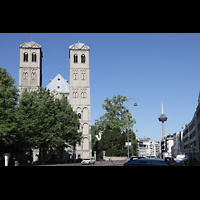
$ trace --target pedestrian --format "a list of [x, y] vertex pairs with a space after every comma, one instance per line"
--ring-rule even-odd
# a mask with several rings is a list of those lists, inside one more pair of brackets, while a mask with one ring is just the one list
[[109, 158], [109, 163], [110, 161], [110, 156]]

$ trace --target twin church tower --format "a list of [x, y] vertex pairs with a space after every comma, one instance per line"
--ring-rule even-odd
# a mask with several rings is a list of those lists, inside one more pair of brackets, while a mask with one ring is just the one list
[[[76, 156], [76, 158], [92, 158], [91, 139], [91, 117], [90, 94], [90, 79], [89, 60], [89, 56], [90, 48], [86, 45], [79, 42], [69, 46], [70, 70], [70, 74], [69, 78], [70, 82], [62, 77], [60, 73], [53, 79], [51, 79], [49, 84], [46, 86], [54, 96], [56, 98], [61, 98], [63, 95], [67, 98], [73, 109], [78, 115], [80, 122], [80, 130], [78, 130], [82, 132], [82, 138], [81, 142], [76, 145], [74, 153]], [[42, 59], [43, 55], [41, 46], [33, 41], [23, 43], [20, 47], [20, 55], [19, 78], [19, 95], [23, 92], [26, 87], [28, 91], [33, 91], [37, 90], [38, 86], [42, 86]]]

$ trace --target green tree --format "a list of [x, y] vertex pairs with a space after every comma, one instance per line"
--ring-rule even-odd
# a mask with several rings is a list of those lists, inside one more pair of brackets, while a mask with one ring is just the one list
[[128, 109], [124, 106], [123, 105], [126, 100], [127, 102], [127, 98], [126, 96], [122, 96], [118, 94], [117, 96], [114, 95], [112, 99], [107, 98], [104, 100], [104, 104], [102, 104], [102, 108], [106, 110], [106, 113], [97, 120], [96, 119], [95, 125], [98, 129], [102, 131], [107, 127], [112, 129], [116, 128], [120, 128], [121, 132], [126, 130], [127, 126], [127, 116], [128, 118], [128, 128], [130, 129], [136, 122], [134, 118], [132, 120], [132, 116]]
[[76, 142], [80, 141], [82, 137], [81, 138], [82, 133], [80, 132], [78, 132], [79, 124], [78, 115], [73, 110], [73, 109], [66, 98], [63, 95], [61, 99], [56, 99], [55, 102], [56, 113], [55, 120], [56, 118], [54, 133], [56, 133], [61, 140], [58, 144], [58, 146], [60, 146], [64, 145], [66, 141], [71, 144], [75, 144]]
[[[126, 96], [117, 95], [117, 96], [114, 95], [112, 99], [107, 98], [104, 100], [104, 104], [102, 104], [102, 108], [106, 110], [106, 113], [97, 120], [96, 119], [95, 125], [92, 129], [93, 134], [97, 134], [101, 131], [103, 132], [102, 137], [102, 138], [99, 142], [94, 140], [95, 143], [93, 145], [93, 151], [96, 150], [98, 155], [102, 156], [102, 151], [104, 150], [106, 151], [106, 155], [115, 156], [123, 156], [127, 155], [127, 150], [124, 146], [127, 141], [127, 124], [128, 122], [129, 137], [129, 141], [133, 144], [133, 152], [135, 156], [137, 153], [137, 143], [135, 134], [132, 129], [131, 129], [136, 122], [127, 108], [123, 105], [126, 100], [127, 102], [127, 100]], [[132, 152], [132, 151], [129, 151], [131, 156]]]
[[63, 95], [62, 99], [55, 99], [46, 88], [38, 88], [38, 90], [33, 92], [27, 92], [26, 88], [19, 99], [19, 102], [17, 108], [17, 114], [18, 126], [19, 130], [22, 140], [22, 148], [39, 148], [42, 152], [43, 158], [45, 158], [46, 150], [50, 148], [59, 148], [62, 150], [66, 143], [67, 142], [72, 145], [81, 140], [81, 133], [78, 132], [78, 128], [79, 124], [78, 115], [75, 113], [65, 97]]
[[17, 106], [17, 111], [18, 131], [19, 131], [21, 138], [21, 148], [38, 148], [43, 139], [42, 136], [41, 128], [42, 128], [41, 120], [38, 115], [39, 102], [39, 98], [37, 97], [36, 99], [36, 92], [28, 92], [26, 88], [25, 90], [21, 95], [19, 99], [19, 102]]
[[17, 95], [18, 90], [17, 90], [16, 86], [14, 86], [15, 81], [5, 68], [0, 67], [0, 147], [1, 153], [6, 153], [1, 151], [9, 151], [11, 147], [11, 145], [14, 147], [19, 139], [18, 136], [16, 122], [16, 115], [15, 108], [17, 103], [18, 93]]
[[63, 95], [61, 99], [55, 99], [55, 107], [56, 111], [54, 129], [53, 134], [51, 140], [51, 147], [53, 146], [61, 149], [61, 159], [62, 161], [63, 153], [62, 155], [63, 149], [66, 145], [67, 146], [66, 142], [72, 145], [74, 145], [82, 139], [82, 133], [80, 132], [78, 132], [79, 126], [79, 122], [77, 113], [73, 111], [73, 109], [64, 95]]
[[126, 150], [124, 147], [126, 139], [126, 137], [125, 133], [121, 133], [121, 132], [120, 128], [116, 128], [112, 129], [106, 128], [102, 135], [102, 137], [100, 141], [99, 140], [98, 149], [98, 154], [102, 155], [102, 151], [106, 151], [106, 156], [125, 156], [127, 151]]

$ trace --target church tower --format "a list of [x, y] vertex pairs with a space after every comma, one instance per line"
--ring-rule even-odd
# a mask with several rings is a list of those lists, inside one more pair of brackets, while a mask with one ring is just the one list
[[92, 154], [91, 143], [91, 117], [90, 94], [90, 82], [89, 59], [89, 54], [90, 48], [86, 45], [82, 43], [78, 42], [79, 43], [74, 44], [69, 47], [70, 69], [70, 77], [69, 98], [69, 102], [78, 115], [80, 122], [80, 127], [79, 131], [82, 132], [82, 136], [83, 138], [81, 142], [76, 145], [76, 158], [91, 158]]
[[42, 52], [41, 45], [38, 44], [33, 41], [28, 41], [30, 42], [26, 42], [21, 45], [20, 46], [20, 56], [19, 75], [19, 85], [18, 90], [19, 88], [19, 94], [21, 94], [24, 90], [26, 87], [29, 92], [32, 91], [37, 90], [38, 85], [39, 86], [42, 86]]

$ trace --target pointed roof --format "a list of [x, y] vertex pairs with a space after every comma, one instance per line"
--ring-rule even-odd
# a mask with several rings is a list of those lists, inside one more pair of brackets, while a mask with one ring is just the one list
[[69, 46], [69, 49], [83, 49], [90, 50], [89, 46], [88, 46], [83, 43], [77, 42], [79, 43], [72, 44], [74, 45]]
[[21, 47], [18, 48], [41, 48], [41, 45], [40, 45], [35, 42], [31, 40], [32, 41], [26, 42], [19, 46]]
[[58, 75], [52, 80], [50, 82], [46, 87], [47, 88], [51, 91], [49, 92], [52, 92], [54, 90], [58, 92], [59, 93], [69, 93], [69, 86], [68, 81], [63, 78], [59, 72]]

